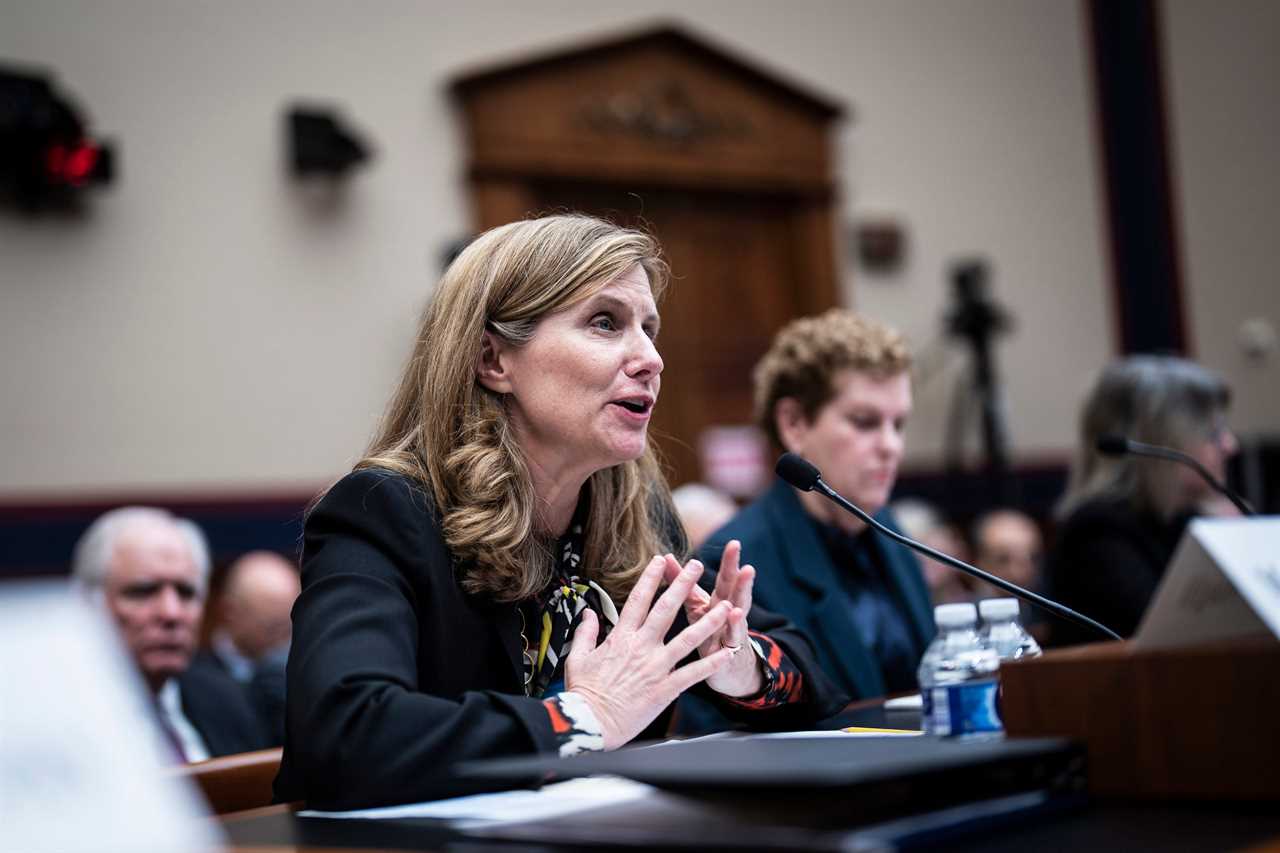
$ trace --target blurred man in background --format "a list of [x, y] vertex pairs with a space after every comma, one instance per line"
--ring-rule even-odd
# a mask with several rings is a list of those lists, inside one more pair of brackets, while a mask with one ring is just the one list
[[[892, 503], [891, 509], [903, 533], [936, 550], [964, 561], [971, 559], [968, 545], [954, 524], [946, 520], [934, 506], [918, 498], [903, 498]], [[976, 601], [973, 586], [976, 582], [967, 575], [939, 561], [920, 555], [919, 559], [933, 605]]]
[[284, 674], [291, 636], [291, 608], [300, 591], [299, 573], [294, 564], [275, 552], [255, 551], [242, 556], [229, 568], [217, 609], [219, 621], [210, 636], [210, 651], [198, 658], [200, 665], [209, 664], [217, 666], [245, 687], [272, 735], [273, 743], [283, 743], [284, 691]]
[[[997, 509], [980, 516], [974, 524], [973, 535], [977, 563], [980, 568], [1003, 579], [1028, 589], [1037, 590], [1041, 585], [1041, 563], [1043, 556], [1043, 541], [1038, 525], [1026, 514], [1014, 509]], [[1004, 595], [1003, 591], [985, 584], [980, 591], [983, 598]]]
[[128, 507], [105, 513], [91, 525], [75, 546], [72, 569], [74, 579], [107, 609], [155, 701], [156, 720], [166, 736], [175, 761], [193, 761], [265, 747], [265, 732], [244, 691], [230, 678], [218, 672], [194, 671], [190, 668], [205, 603], [210, 562], [209, 548], [197, 525], [155, 508]]
[[[1044, 553], [1043, 540], [1039, 526], [1031, 517], [1016, 509], [1004, 508], [990, 511], [980, 516], [974, 523], [973, 532], [976, 565], [981, 569], [1033, 592], [1043, 592], [1042, 565]], [[1048, 626], [1040, 609], [1022, 602], [1020, 619], [1024, 627], [1043, 642], [1046, 637]], [[984, 582], [975, 581], [977, 599], [1009, 596], [1006, 592]]]

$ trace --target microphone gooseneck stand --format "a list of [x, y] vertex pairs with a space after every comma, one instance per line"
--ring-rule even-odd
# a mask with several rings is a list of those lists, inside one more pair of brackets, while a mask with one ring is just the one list
[[1188, 466], [1216, 491], [1232, 502], [1244, 516], [1256, 516], [1256, 511], [1247, 500], [1229, 488], [1210, 473], [1198, 460], [1186, 453], [1170, 448], [1148, 444], [1117, 435], [1103, 435], [1097, 440], [1096, 447], [1099, 452], [1108, 456], [1132, 455], [1171, 461]]
[[1121, 640], [1120, 635], [1099, 623], [1057, 602], [1053, 601], [916, 541], [885, 526], [834, 490], [824, 482], [818, 469], [806, 460], [794, 453], [785, 453], [779, 458], [776, 468], [778, 475], [792, 486], [803, 491], [817, 491], [882, 534], [905, 546], [988, 583], [1067, 620], [1092, 629], [1112, 639]]

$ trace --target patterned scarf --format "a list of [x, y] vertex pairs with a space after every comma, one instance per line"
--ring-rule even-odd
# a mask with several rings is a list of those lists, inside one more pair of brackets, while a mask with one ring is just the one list
[[609, 631], [618, 620], [618, 612], [608, 593], [593, 581], [580, 578], [576, 573], [582, 560], [585, 539], [584, 528], [590, 500], [584, 495], [577, 507], [568, 531], [557, 543], [557, 562], [555, 579], [537, 601], [535, 628], [538, 633], [537, 647], [531, 645], [528, 633], [522, 630], [525, 692], [531, 697], [543, 697], [555, 681], [563, 679], [562, 662], [570, 649], [572, 637], [583, 612], [588, 608], [596, 612], [600, 625], [599, 642], [603, 642]]

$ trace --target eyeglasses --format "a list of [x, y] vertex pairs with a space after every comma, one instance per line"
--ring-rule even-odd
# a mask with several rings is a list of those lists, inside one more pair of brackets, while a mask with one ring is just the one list
[[1215, 415], [1207, 431], [1206, 438], [1210, 441], [1217, 445], [1222, 445], [1231, 434], [1231, 430], [1224, 415], [1219, 414]]

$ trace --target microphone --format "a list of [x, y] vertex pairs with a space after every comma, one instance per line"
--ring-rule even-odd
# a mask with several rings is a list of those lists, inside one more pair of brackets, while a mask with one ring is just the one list
[[1061, 604], [1039, 595], [916, 541], [885, 526], [834, 490], [824, 482], [818, 469], [799, 455], [788, 452], [779, 457], [775, 472], [792, 486], [803, 491], [817, 491], [882, 534], [918, 552], [997, 587], [1015, 596], [1038, 606], [1064, 619], [1095, 630], [1115, 640], [1122, 640], [1118, 634], [1097, 622]]
[[1207, 483], [1216, 491], [1228, 499], [1246, 516], [1252, 516], [1257, 513], [1247, 501], [1213, 476], [1198, 460], [1186, 453], [1173, 449], [1139, 442], [1119, 435], [1107, 434], [1098, 438], [1096, 448], [1100, 454], [1114, 457], [1128, 454], [1177, 462], [1190, 467]]

